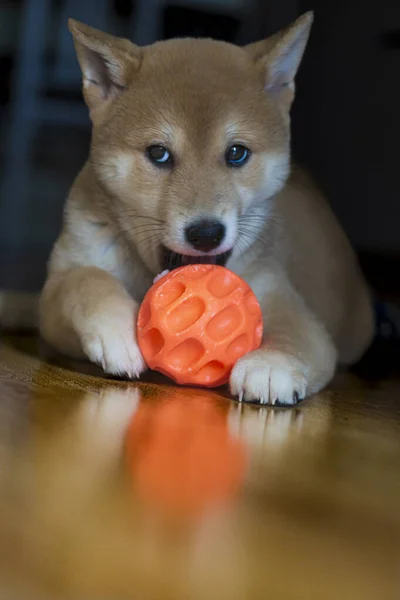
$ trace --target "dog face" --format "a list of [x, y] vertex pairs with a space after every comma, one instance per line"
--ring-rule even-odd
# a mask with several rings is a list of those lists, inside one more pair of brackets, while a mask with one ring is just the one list
[[216, 262], [223, 264], [231, 254], [242, 252], [254, 241], [260, 228], [251, 214], [283, 187], [288, 176], [290, 150], [289, 111], [294, 91], [293, 80], [304, 50], [311, 23], [311, 15], [305, 15], [289, 29], [265, 41], [242, 48], [218, 41], [185, 39], [162, 42], [140, 49], [129, 42], [96, 31], [74, 22], [70, 24], [84, 77], [84, 94], [91, 113], [93, 132], [90, 160], [94, 173], [110, 199], [109, 213], [129, 240], [136, 246], [144, 262], [153, 272], [191, 262]]

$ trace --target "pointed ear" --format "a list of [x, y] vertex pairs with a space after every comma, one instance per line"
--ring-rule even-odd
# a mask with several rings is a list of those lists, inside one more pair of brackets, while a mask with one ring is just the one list
[[71, 19], [68, 23], [74, 42], [83, 77], [83, 95], [91, 113], [109, 100], [113, 99], [127, 87], [134, 73], [139, 69], [141, 60], [141, 50], [128, 40], [112, 36]]
[[293, 101], [295, 88], [294, 80], [308, 40], [313, 20], [313, 12], [308, 12], [303, 15], [285, 30], [281, 31], [267, 39], [244, 47], [250, 54], [258, 67], [263, 73], [265, 84], [265, 89], [288, 109]]

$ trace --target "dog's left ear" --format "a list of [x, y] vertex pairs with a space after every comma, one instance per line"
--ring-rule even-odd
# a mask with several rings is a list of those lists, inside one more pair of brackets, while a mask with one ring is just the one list
[[286, 29], [275, 34], [265, 40], [248, 45], [244, 48], [249, 52], [255, 62], [257, 67], [263, 74], [266, 91], [276, 98], [285, 108], [289, 109], [293, 100], [295, 88], [294, 80], [304, 52], [309, 36], [313, 20], [313, 12], [307, 12]]

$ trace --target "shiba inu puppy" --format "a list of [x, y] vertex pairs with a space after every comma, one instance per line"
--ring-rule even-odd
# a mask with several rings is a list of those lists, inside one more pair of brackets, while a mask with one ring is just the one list
[[83, 91], [93, 125], [90, 155], [72, 187], [66, 204], [63, 228], [53, 250], [48, 268], [48, 276], [40, 301], [40, 331], [45, 340], [61, 352], [100, 364], [108, 373], [137, 378], [146, 368], [135, 338], [135, 323], [139, 304], [158, 272], [192, 262], [223, 264], [245, 279], [256, 293], [263, 311], [265, 338], [261, 348], [242, 357], [231, 372], [230, 391], [242, 400], [278, 405], [291, 405], [327, 385], [339, 364], [350, 365], [360, 358], [372, 340], [374, 329], [372, 304], [353, 250], [322, 195], [309, 178], [290, 165], [290, 109], [295, 93], [294, 81], [311, 29], [312, 14], [306, 13], [287, 29], [265, 40], [243, 47], [206, 39], [174, 39], [139, 48], [128, 40], [116, 38], [71, 20], [70, 26], [83, 75]]

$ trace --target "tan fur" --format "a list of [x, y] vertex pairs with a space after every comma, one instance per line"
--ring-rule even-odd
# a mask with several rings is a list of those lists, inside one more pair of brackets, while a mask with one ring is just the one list
[[[159, 249], [160, 243], [181, 254], [199, 254], [184, 240], [183, 229], [196, 217], [221, 218], [228, 232], [218, 251], [234, 250], [226, 266], [240, 275], [254, 288], [263, 309], [266, 335], [261, 349], [242, 358], [231, 372], [231, 391], [241, 398], [268, 403], [290, 404], [328, 384], [339, 362], [347, 364], [357, 361], [369, 344], [373, 333], [373, 319], [368, 293], [351, 247], [318, 189], [300, 172], [290, 172], [290, 107], [294, 93], [294, 78], [304, 50], [313, 18], [307, 13], [285, 32], [245, 48], [211, 40], [171, 40], [140, 49], [125, 40], [118, 40], [75, 22], [70, 22], [84, 78], [84, 92], [94, 125], [90, 157], [74, 183], [67, 202], [63, 230], [53, 250], [40, 306], [40, 329], [45, 339], [63, 353], [86, 357], [104, 366], [105, 371], [137, 377], [145, 367], [135, 340], [136, 309], [160, 268]], [[176, 158], [172, 169], [158, 169], [146, 158], [146, 147], [159, 143], [169, 148]], [[228, 168], [224, 161], [225, 149], [233, 142], [246, 145], [252, 152], [250, 161], [241, 168]]]

